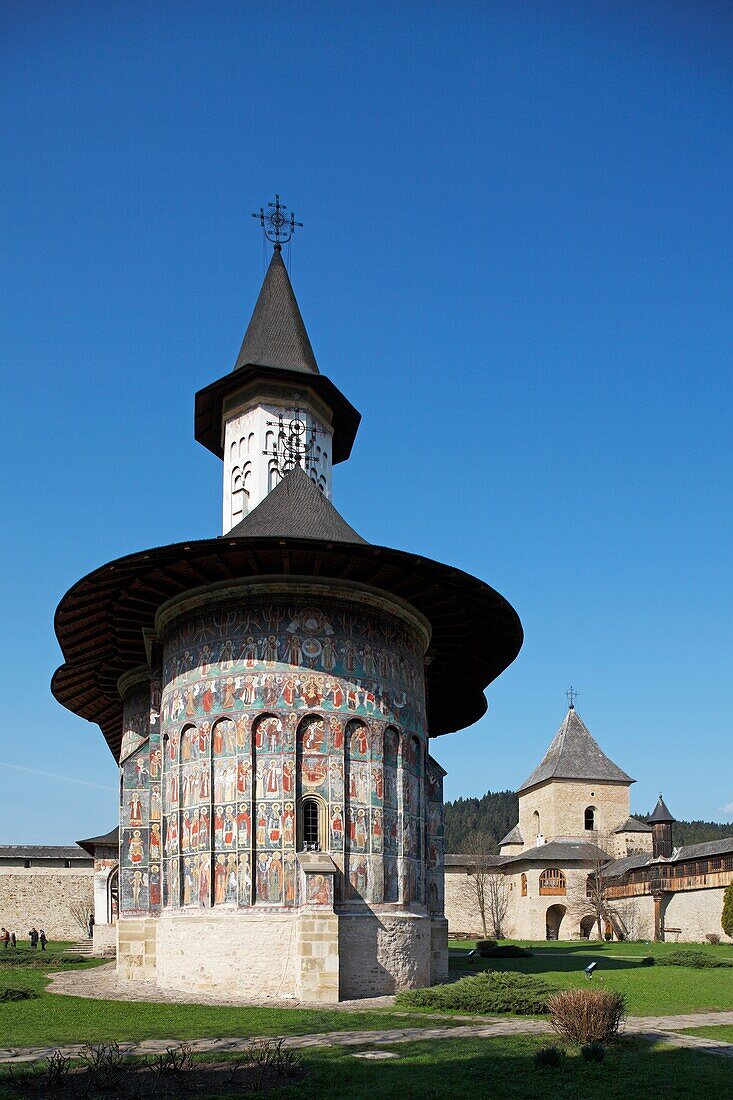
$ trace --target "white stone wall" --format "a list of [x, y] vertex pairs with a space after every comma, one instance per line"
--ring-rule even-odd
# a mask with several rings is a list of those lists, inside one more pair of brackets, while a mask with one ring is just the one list
[[[609, 847], [602, 841], [612, 836], [614, 830], [630, 816], [629, 788], [627, 784], [600, 783], [596, 781], [552, 780], [519, 796], [519, 826], [526, 847], [534, 847], [537, 832], [535, 812], [539, 814], [540, 831], [546, 840], [559, 839], [601, 842], [602, 847]], [[584, 828], [585, 809], [591, 806], [595, 809], [595, 829], [592, 833]]]
[[432, 924], [430, 917], [411, 913], [397, 914], [366, 914], [339, 915], [340, 997], [345, 999], [387, 995], [402, 989], [424, 987], [431, 984]]
[[[271, 452], [278, 439], [278, 413], [283, 412], [284, 431], [288, 433], [293, 416], [293, 400], [287, 405], [258, 403], [229, 417], [224, 426], [223, 500], [223, 533], [225, 534], [259, 504], [278, 482], [277, 460], [263, 451]], [[307, 425], [306, 439], [310, 438], [311, 428], [317, 429], [314, 444], [304, 469], [330, 500], [332, 492], [332, 431], [325, 419], [316, 415], [307, 398], [303, 398], [301, 418]]]
[[[732, 943], [732, 939], [724, 935], [721, 924], [724, 891], [723, 887], [707, 889], [680, 891], [670, 896], [663, 909], [664, 929], [678, 928], [682, 930], [678, 940], [682, 942], [704, 942], [707, 934], [717, 934], [721, 936], [721, 942]], [[667, 933], [664, 939], [673, 941], [675, 936]]]
[[299, 959], [298, 913], [292, 912], [255, 911], [217, 913], [213, 911], [185, 914], [166, 912], [152, 924], [157, 924], [156, 961], [158, 985], [165, 988], [263, 998], [299, 997]]
[[0, 924], [15, 932], [19, 939], [26, 939], [32, 925], [45, 931], [50, 940], [75, 941], [84, 938], [84, 931], [73, 915], [72, 909], [78, 905], [88, 914], [94, 910], [94, 871], [92, 865], [81, 868], [32, 867], [28, 868], [0, 867]]

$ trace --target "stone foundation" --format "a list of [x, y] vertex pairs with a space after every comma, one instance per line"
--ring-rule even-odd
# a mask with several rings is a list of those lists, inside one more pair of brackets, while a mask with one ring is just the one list
[[115, 958], [117, 947], [117, 931], [116, 924], [101, 924], [95, 923], [93, 928], [92, 951], [93, 955], [102, 957]]
[[431, 920], [429, 916], [410, 913], [395, 914], [367, 912], [363, 914], [339, 914], [340, 999], [348, 999], [387, 995], [403, 989], [424, 987], [431, 984]]

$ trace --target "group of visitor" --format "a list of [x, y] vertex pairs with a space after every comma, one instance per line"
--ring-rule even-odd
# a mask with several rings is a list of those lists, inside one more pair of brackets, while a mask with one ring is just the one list
[[[46, 951], [47, 938], [44, 929], [38, 930], [33, 925], [29, 932], [30, 945], [32, 949], [37, 949], [39, 945], [42, 951]], [[7, 930], [4, 926], [0, 929], [0, 942], [2, 942], [3, 950], [17, 947], [17, 941], [16, 932]]]

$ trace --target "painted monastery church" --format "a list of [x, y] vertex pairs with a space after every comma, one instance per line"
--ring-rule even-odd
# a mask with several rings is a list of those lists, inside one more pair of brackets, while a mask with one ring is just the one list
[[[162, 988], [285, 997], [325, 1003], [423, 986], [446, 979], [448, 932], [481, 930], [465, 887], [475, 869], [466, 857], [444, 856], [443, 770], [431, 752], [435, 739], [474, 724], [486, 711], [485, 689], [517, 657], [523, 638], [521, 622], [507, 600], [482, 580], [423, 556], [366, 542], [333, 505], [335, 466], [349, 459], [361, 418], [353, 404], [318, 367], [281, 252], [297, 224], [277, 199], [260, 218], [274, 252], [234, 366], [195, 396], [195, 439], [222, 463], [222, 535], [129, 553], [81, 578], [62, 599], [54, 623], [63, 658], [50, 686], [59, 703], [99, 727], [120, 769], [119, 826], [72, 849], [0, 848], [0, 919], [7, 927], [26, 927], [33, 918], [52, 936], [73, 938], [71, 901], [95, 909], [94, 950], [115, 955], [123, 978], [153, 980]], [[572, 896], [585, 893], [590, 872], [604, 861], [617, 898], [610, 934], [664, 935], [676, 925], [696, 935], [716, 929], [714, 896], [733, 871], [733, 840], [718, 852], [672, 852], [669, 815], [661, 800], [650, 828], [629, 815], [630, 778], [603, 753], [572, 707], [544, 758], [520, 789], [519, 820], [493, 861], [510, 899], [501, 931], [513, 937], [592, 935], [587, 914]]]

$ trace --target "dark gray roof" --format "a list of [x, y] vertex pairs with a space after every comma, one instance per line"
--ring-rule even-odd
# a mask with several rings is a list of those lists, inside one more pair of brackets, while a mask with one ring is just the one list
[[[467, 872], [476, 862], [476, 856], [468, 854], [446, 854], [444, 858], [444, 864], [446, 869], [450, 870], [465, 869]], [[482, 858], [486, 867], [502, 867], [506, 861], [506, 857], [495, 855], [488, 855]]]
[[546, 864], [561, 863], [577, 860], [590, 862], [607, 861], [608, 855], [595, 845], [588, 842], [552, 841], [545, 844], [529, 848], [523, 852], [513, 856], [506, 857], [505, 863], [529, 862]]
[[570, 707], [565, 718], [540, 764], [519, 788], [519, 793], [550, 779], [572, 779], [608, 782], [630, 783], [635, 782], [604, 754], [588, 730], [574, 707]]
[[239, 369], [249, 364], [286, 369], [318, 374], [319, 370], [288, 274], [280, 252], [276, 250], [273, 255], [240, 350], [234, 369]]
[[222, 538], [228, 539], [242, 537], [263, 537], [308, 538], [338, 542], [367, 543], [346, 522], [330, 502], [300, 466], [295, 466], [283, 479], [261, 502], [253, 511]]
[[109, 833], [99, 836], [78, 841], [78, 845], [93, 856], [96, 847], [110, 847], [119, 848], [119, 827], [115, 827]]
[[500, 846], [510, 844], [523, 844], [524, 842], [518, 824], [499, 842]]
[[0, 845], [0, 859], [55, 859], [89, 861], [89, 854], [77, 845]]
[[631, 815], [625, 822], [614, 829], [614, 833], [636, 832], [639, 833], [649, 833], [653, 832], [650, 826]]
[[671, 823], [675, 821], [664, 801], [660, 792], [658, 801], [652, 813], [648, 819], [649, 823], [655, 823], [659, 824], [666, 823]]
[[725, 855], [733, 853], [733, 836], [727, 838], [691, 845], [685, 845], [675, 849], [672, 854], [670, 861], [674, 862], [706, 857]]
[[604, 875], [607, 877], [617, 877], [626, 873], [631, 870], [639, 868], [649, 863], [652, 857], [650, 853], [641, 853], [622, 858], [609, 863], [604, 869]]

